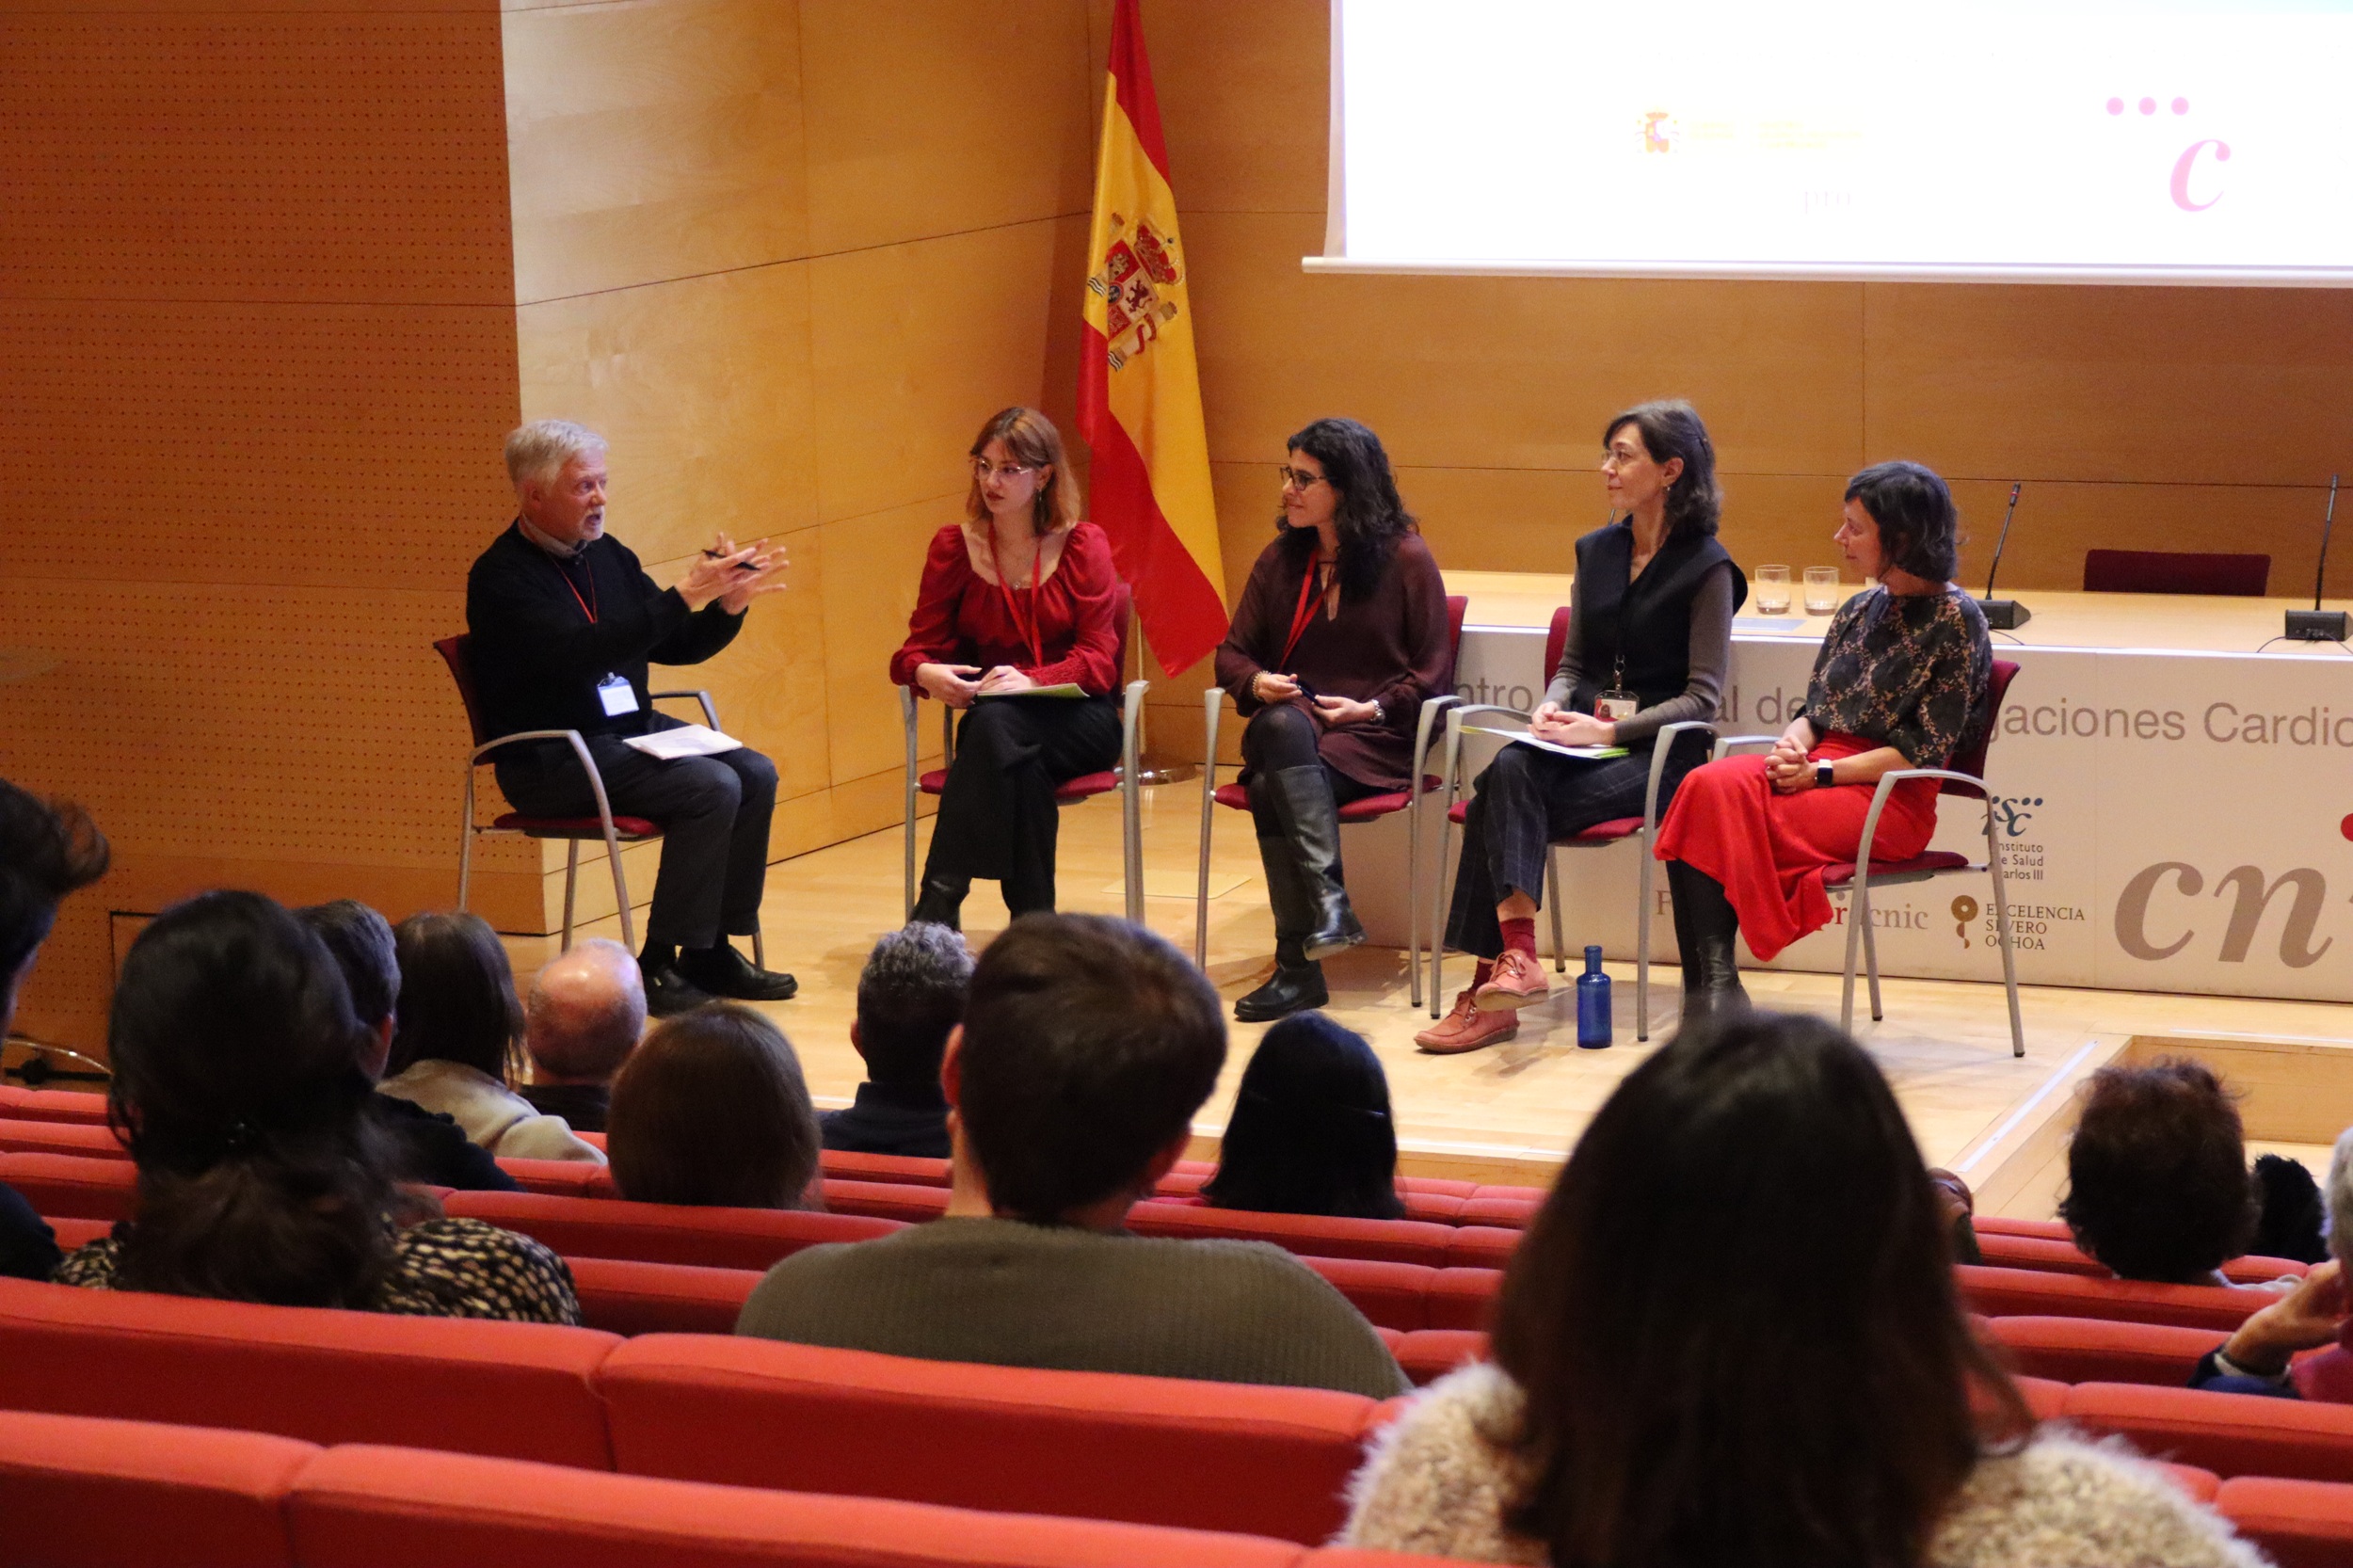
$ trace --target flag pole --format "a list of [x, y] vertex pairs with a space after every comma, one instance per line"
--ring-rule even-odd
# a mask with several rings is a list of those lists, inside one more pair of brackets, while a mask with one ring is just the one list
[[[1180, 762], [1165, 765], [1144, 762], [1139, 764], [1138, 784], [1144, 787], [1190, 782], [1199, 776], [1199, 768], [1192, 763]], [[1128, 644], [1134, 652], [1134, 668], [1125, 674], [1128, 680], [1143, 679], [1144, 640], [1140, 613], [1131, 603]], [[1139, 714], [1139, 753], [1148, 749], [1149, 740], [1148, 701]]]

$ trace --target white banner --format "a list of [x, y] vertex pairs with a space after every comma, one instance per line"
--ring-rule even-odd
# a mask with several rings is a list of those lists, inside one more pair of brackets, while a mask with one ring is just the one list
[[[2002, 828], [2020, 980], [2026, 984], [2353, 1001], [2353, 682], [2343, 653], [2270, 655], [2014, 647], [1996, 642], [1996, 656], [2019, 664], [1987, 760]], [[1873, 891], [1872, 915], [1883, 974], [1999, 982], [2000, 970], [1987, 878], [1960, 874]], [[1637, 853], [1631, 845], [1561, 853], [1563, 910], [1571, 951], [1598, 940], [1612, 958], [1633, 957]], [[1723, 724], [1728, 733], [1778, 733], [1804, 691], [1817, 645], [1810, 639], [1744, 635], [1735, 639]], [[1470, 626], [1465, 632], [1457, 691], [1467, 699], [1526, 708], [1542, 696], [1541, 630]], [[1768, 967], [1834, 972], [1844, 965], [1846, 906], [1833, 925], [1796, 943]], [[1985, 859], [1982, 804], [1945, 796], [1934, 845]], [[1675, 946], [1661, 876], [1652, 938], [1655, 956], [1671, 959]], [[1501, 744], [1465, 741], [1466, 778]], [[1461, 843], [1449, 839], [1448, 875]]]

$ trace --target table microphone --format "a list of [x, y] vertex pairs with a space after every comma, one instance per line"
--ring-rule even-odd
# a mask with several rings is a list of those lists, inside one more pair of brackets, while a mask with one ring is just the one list
[[2286, 612], [2284, 636], [2289, 639], [2316, 642], [2327, 641], [2345, 642], [2353, 632], [2353, 617], [2342, 611], [2331, 612], [2321, 609], [2323, 584], [2339, 476], [2332, 473], [2315, 578], [2314, 605], [2312, 611], [2291, 610]]
[[1993, 599], [1994, 582], [2023, 487], [2023, 482], [2013, 482], [2003, 525], [1990, 568], [1986, 595], [1977, 601], [1989, 628], [2007, 631], [2015, 629], [2029, 620], [2032, 613], [2017, 600]]

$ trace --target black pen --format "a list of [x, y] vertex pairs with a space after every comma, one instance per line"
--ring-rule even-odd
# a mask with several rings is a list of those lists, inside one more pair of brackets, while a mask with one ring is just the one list
[[[715, 560], [724, 558], [723, 552], [710, 549], [705, 549], [700, 552], [704, 558]], [[735, 569], [744, 570], [759, 570], [750, 560], [735, 562]]]

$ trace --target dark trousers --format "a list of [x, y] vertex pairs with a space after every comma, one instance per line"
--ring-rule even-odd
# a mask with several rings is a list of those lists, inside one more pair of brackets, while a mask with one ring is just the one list
[[1241, 744], [1247, 789], [1257, 837], [1264, 840], [1284, 836], [1269, 793], [1273, 773], [1294, 768], [1321, 768], [1332, 792], [1336, 807], [1383, 792], [1345, 776], [1322, 761], [1318, 745], [1321, 726], [1298, 704], [1287, 703], [1263, 708], [1247, 722]]
[[[1600, 761], [1558, 757], [1522, 744], [1505, 746], [1477, 781], [1464, 824], [1464, 840], [1446, 936], [1449, 947], [1492, 960], [1504, 950], [1495, 906], [1513, 889], [1543, 904], [1549, 844], [1601, 822], [1642, 815], [1651, 759], [1648, 752]], [[1689, 767], [1671, 761], [1661, 785], [1660, 813], [1663, 818], [1673, 789]]]
[[[641, 754], [612, 735], [585, 737], [614, 813], [647, 818], [664, 826], [659, 870], [645, 936], [647, 949], [716, 947], [727, 936], [757, 933], [777, 783], [776, 768], [768, 758], [745, 746], [715, 756], [662, 760]], [[530, 815], [593, 816], [595, 798], [570, 747], [557, 742], [514, 748], [495, 764], [499, 786], [518, 810]], [[648, 728], [672, 728], [678, 722], [656, 714]]]
[[1117, 766], [1121, 741], [1120, 717], [1110, 697], [1077, 700], [1013, 699], [978, 701], [961, 720], [926, 861], [925, 879], [997, 879], [1009, 910], [1015, 915], [1055, 908], [1055, 865], [1059, 815], [1054, 793], [1060, 782]]

